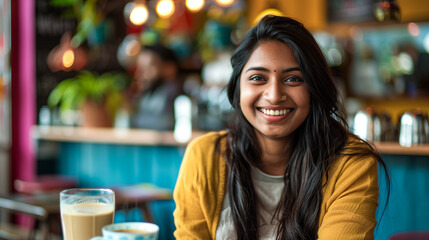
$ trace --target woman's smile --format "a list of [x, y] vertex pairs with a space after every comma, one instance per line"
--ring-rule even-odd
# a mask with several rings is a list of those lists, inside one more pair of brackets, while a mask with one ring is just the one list
[[290, 112], [294, 109], [289, 108], [279, 107], [262, 107], [260, 108], [258, 107], [256, 108], [262, 116], [264, 118], [269, 122], [276, 122], [281, 121], [287, 118], [290, 114]]

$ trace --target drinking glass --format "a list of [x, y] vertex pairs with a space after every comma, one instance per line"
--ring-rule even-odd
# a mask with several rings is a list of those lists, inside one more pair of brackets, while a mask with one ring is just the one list
[[103, 226], [108, 225], [113, 223], [115, 206], [115, 201], [114, 192], [109, 189], [92, 189], [71, 189], [65, 190], [60, 193], [60, 208], [63, 233], [64, 240], [87, 240], [93, 237], [101, 235]]

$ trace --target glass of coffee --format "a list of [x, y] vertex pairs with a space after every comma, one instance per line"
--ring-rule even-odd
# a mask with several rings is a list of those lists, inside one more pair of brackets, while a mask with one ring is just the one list
[[115, 202], [114, 192], [109, 189], [69, 189], [61, 192], [60, 195], [60, 208], [63, 234], [64, 240], [86, 240], [101, 235], [103, 227], [113, 223], [114, 216]]

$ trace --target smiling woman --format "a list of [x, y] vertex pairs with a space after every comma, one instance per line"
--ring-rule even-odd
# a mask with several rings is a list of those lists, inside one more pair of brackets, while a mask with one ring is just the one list
[[[293, 133], [302, 123], [306, 118], [310, 109], [310, 96], [307, 88], [304, 82], [296, 59], [291, 49], [286, 45], [279, 41], [267, 41], [259, 45], [253, 52], [243, 69], [240, 79], [240, 94], [241, 110], [248, 121], [255, 129], [258, 140], [261, 144], [270, 143], [269, 146], [278, 145], [280, 151], [293, 140]], [[282, 70], [277, 72], [276, 69]]]
[[271, 239], [373, 239], [378, 201], [378, 163], [386, 170], [385, 164], [369, 144], [349, 132], [337, 90], [323, 55], [312, 35], [301, 23], [287, 17], [265, 16], [255, 27], [250, 30], [231, 58], [233, 72], [227, 88], [229, 100], [236, 112], [236, 123], [226, 131], [208, 134], [195, 140], [188, 145], [179, 174], [174, 194], [176, 209], [174, 213], [176, 228], [175, 235], [177, 239], [238, 239], [242, 240]]

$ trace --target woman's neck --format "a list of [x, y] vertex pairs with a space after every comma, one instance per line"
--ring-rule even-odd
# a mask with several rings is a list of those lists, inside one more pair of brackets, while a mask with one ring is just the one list
[[264, 172], [270, 175], [279, 175], [277, 176], [283, 175], [287, 164], [290, 157], [290, 151], [284, 151], [291, 143], [290, 138], [275, 139], [264, 137], [257, 137], [261, 145], [262, 154], [261, 159], [261, 164], [260, 169]]

